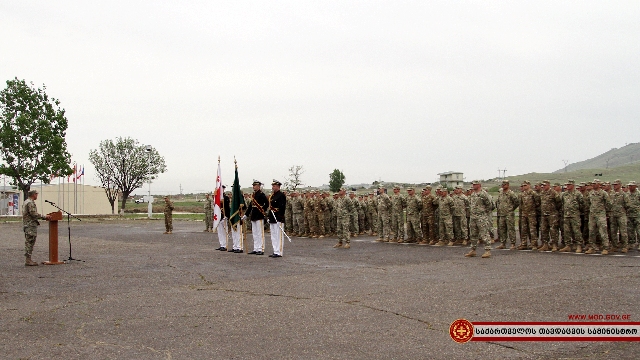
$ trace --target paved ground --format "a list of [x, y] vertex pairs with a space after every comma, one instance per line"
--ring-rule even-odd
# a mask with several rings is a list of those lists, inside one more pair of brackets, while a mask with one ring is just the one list
[[[566, 321], [569, 314], [631, 314], [633, 322], [640, 320], [640, 260], [637, 251], [625, 256], [611, 256], [495, 251], [492, 259], [464, 259], [465, 249], [376, 243], [369, 237], [357, 237], [351, 250], [332, 249], [335, 239], [296, 239], [285, 245], [284, 258], [218, 252], [216, 235], [201, 232], [202, 222], [176, 222], [174, 235], [163, 235], [161, 221], [72, 222], [73, 256], [84, 261], [56, 266], [23, 267], [23, 237], [20, 223], [0, 224], [0, 357], [9, 359], [28, 358], [208, 359], [279, 358], [312, 359], [563, 359], [638, 359], [639, 343], [454, 343], [447, 332], [453, 320], [463, 317], [471, 321]], [[42, 262], [47, 255], [46, 226], [42, 226], [34, 257]], [[68, 258], [68, 244], [60, 243], [61, 258]], [[60, 236], [66, 240], [67, 232], [63, 225]]]

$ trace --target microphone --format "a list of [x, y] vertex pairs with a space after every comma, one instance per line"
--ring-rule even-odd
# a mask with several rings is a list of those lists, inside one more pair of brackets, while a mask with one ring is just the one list
[[54, 205], [56, 204], [48, 200], [45, 200], [45, 202], [50, 204]]

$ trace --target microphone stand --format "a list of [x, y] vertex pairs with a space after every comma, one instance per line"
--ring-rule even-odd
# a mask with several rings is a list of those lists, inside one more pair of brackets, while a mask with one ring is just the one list
[[59, 207], [54, 203], [50, 201], [46, 200], [44, 201], [48, 203], [59, 210], [67, 215], [68, 231], [69, 252], [69, 256], [68, 261], [79, 261], [84, 262], [84, 260], [81, 260], [73, 258], [72, 257], [71, 237], [70, 232], [70, 218], [72, 217], [77, 220], [80, 221], [82, 220], [75, 216], [74, 216], [65, 210]]

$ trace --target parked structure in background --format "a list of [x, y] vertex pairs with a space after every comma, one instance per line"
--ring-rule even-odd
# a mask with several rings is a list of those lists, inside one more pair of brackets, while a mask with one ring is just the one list
[[463, 186], [464, 180], [463, 173], [461, 172], [450, 171], [450, 172], [439, 173], [440, 179], [440, 183], [445, 186], [445, 183], [448, 188], [453, 188], [458, 185]]

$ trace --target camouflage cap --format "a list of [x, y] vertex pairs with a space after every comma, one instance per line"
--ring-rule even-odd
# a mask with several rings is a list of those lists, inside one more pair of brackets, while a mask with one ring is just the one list
[[581, 182], [580, 181], [579, 186], [583, 187], [587, 185], [587, 183], [585, 182]]
[[622, 183], [620, 179], [615, 179], [617, 180], [614, 180], [612, 184], [617, 185], [621, 185]]
[[606, 185], [610, 185], [612, 184], [608, 181], [607, 181], [602, 184]]
[[410, 191], [415, 191], [414, 187], [409, 187], [405, 190]]
[[385, 185], [383, 184], [379, 184], [378, 187], [380, 189], [384, 189], [385, 187]]
[[522, 183], [522, 185], [531, 185], [531, 182], [528, 180], [524, 180]]
[[393, 190], [400, 190], [401, 189], [400, 186], [396, 185], [393, 187]]
[[342, 187], [338, 190], [341, 191], [346, 191], [346, 188]]
[[456, 185], [455, 188], [456, 189], [462, 189], [464, 188], [460, 185]]
[[637, 186], [636, 181], [628, 181], [630, 182], [626, 185], [631, 186]]
[[594, 179], [592, 182], [592, 184], [597, 184], [595, 183], [601, 184], [602, 182], [598, 179]]
[[538, 184], [541, 184], [550, 185], [550, 181], [548, 180], [544, 180], [540, 183]]
[[37, 190], [33, 189], [28, 192], [28, 196], [30, 196], [40, 193]]
[[505, 179], [503, 181], [502, 179], [502, 184], [509, 184], [509, 180]]
[[432, 189], [431, 185], [428, 185], [424, 187], [423, 190], [431, 190]]
[[575, 180], [571, 179], [568, 179], [565, 183], [565, 185], [575, 185]]
[[481, 184], [480, 181], [476, 180], [472, 181], [473, 186], [474, 185], [479, 184]]
[[558, 182], [556, 182], [552, 185], [555, 187], [556, 186], [561, 186], [563, 185]]

